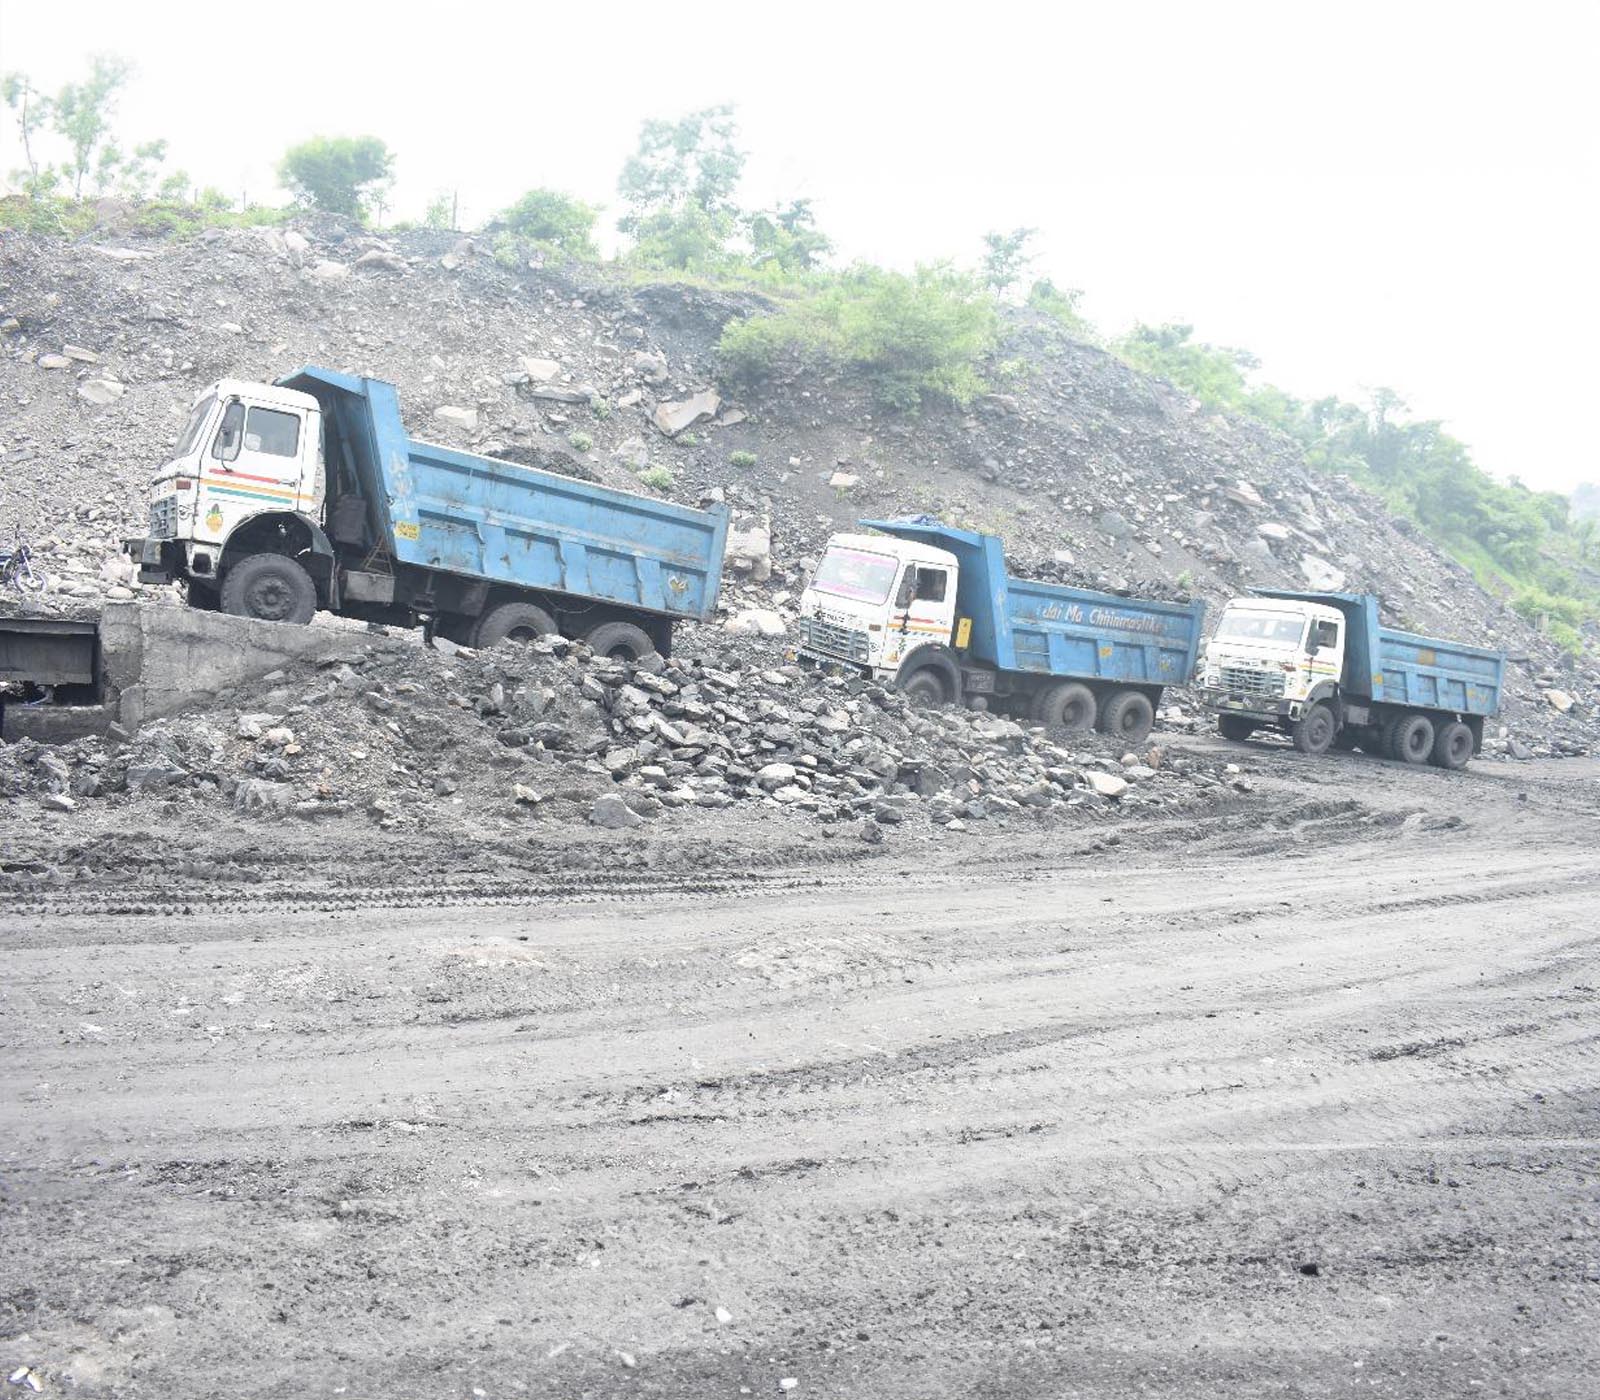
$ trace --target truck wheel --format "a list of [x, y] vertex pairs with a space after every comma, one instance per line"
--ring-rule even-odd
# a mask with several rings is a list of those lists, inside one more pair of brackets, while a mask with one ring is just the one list
[[1075, 682], [1061, 682], [1040, 692], [1034, 707], [1034, 717], [1045, 724], [1072, 732], [1088, 731], [1094, 727], [1098, 702], [1093, 692], [1085, 685]]
[[1428, 761], [1432, 753], [1435, 735], [1432, 721], [1425, 715], [1418, 713], [1403, 715], [1394, 725], [1392, 737], [1393, 757], [1408, 764], [1420, 764]]
[[535, 604], [512, 601], [494, 608], [479, 620], [473, 636], [473, 644], [478, 648], [487, 648], [507, 640], [526, 643], [536, 637], [556, 634], [557, 626], [550, 614]]
[[1291, 734], [1294, 745], [1300, 752], [1312, 755], [1320, 755], [1326, 752], [1334, 742], [1337, 727], [1335, 718], [1328, 706], [1319, 703], [1311, 706], [1293, 726]]
[[1150, 734], [1154, 720], [1153, 706], [1148, 698], [1137, 691], [1123, 690], [1115, 693], [1102, 705], [1098, 726], [1103, 732], [1126, 742], [1137, 743], [1142, 741]]
[[308, 623], [317, 609], [316, 585], [304, 568], [293, 559], [277, 554], [256, 554], [243, 559], [228, 570], [221, 591], [221, 609], [228, 614], [266, 621], [299, 624]]
[[936, 707], [950, 702], [947, 679], [939, 668], [932, 666], [923, 666], [908, 674], [902, 674], [897, 680], [897, 687], [912, 704], [923, 707]]
[[1218, 726], [1223, 738], [1236, 742], [1244, 742], [1254, 733], [1256, 726], [1244, 716], [1232, 714], [1220, 714], [1218, 718]]
[[586, 635], [585, 641], [596, 654], [628, 661], [636, 661], [656, 651], [654, 643], [643, 629], [631, 623], [614, 621], [600, 624]]
[[1475, 745], [1474, 736], [1469, 726], [1459, 720], [1446, 722], [1438, 730], [1434, 738], [1430, 761], [1436, 766], [1450, 770], [1463, 769], [1473, 756]]

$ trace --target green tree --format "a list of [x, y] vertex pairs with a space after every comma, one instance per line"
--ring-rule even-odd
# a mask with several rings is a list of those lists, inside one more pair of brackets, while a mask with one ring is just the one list
[[103, 152], [111, 137], [111, 123], [117, 100], [132, 71], [128, 61], [114, 55], [100, 54], [92, 57], [90, 75], [83, 83], [63, 85], [51, 105], [50, 116], [54, 129], [67, 141], [71, 157], [63, 169], [75, 199], [82, 197], [85, 180], [100, 168]]
[[1011, 287], [1019, 281], [1033, 260], [1033, 256], [1026, 251], [1027, 245], [1037, 232], [1034, 228], [1018, 227], [1007, 233], [993, 232], [985, 234], [983, 239], [986, 249], [982, 264], [983, 280], [997, 297], [1004, 298]]
[[423, 218], [424, 226], [432, 229], [447, 230], [454, 228], [454, 195], [448, 192], [440, 192], [427, 204]]
[[653, 118], [642, 125], [637, 149], [625, 163], [617, 184], [625, 209], [617, 228], [635, 239], [635, 256], [647, 264], [681, 268], [704, 267], [723, 256], [739, 215], [733, 198], [746, 158], [736, 145], [737, 129], [731, 106], [718, 106], [691, 113], [674, 122]]
[[14, 116], [26, 165], [26, 170], [13, 172], [12, 178], [17, 180], [30, 198], [49, 192], [57, 179], [48, 166], [42, 167], [34, 148], [34, 139], [51, 117], [51, 100], [34, 87], [26, 73], [12, 72], [0, 77], [0, 96]]
[[372, 136], [331, 138], [316, 136], [287, 150], [278, 167], [279, 179], [301, 206], [361, 220], [382, 206], [382, 199], [393, 177], [394, 157], [382, 140]]
[[797, 199], [768, 211], [758, 211], [747, 216], [746, 227], [752, 250], [751, 260], [755, 266], [775, 266], [786, 272], [795, 273], [815, 270], [833, 248], [831, 240], [817, 229], [810, 199]]
[[520, 237], [551, 246], [576, 258], [595, 258], [599, 254], [593, 238], [593, 230], [598, 218], [598, 211], [587, 204], [555, 190], [539, 188], [528, 191], [514, 204], [497, 216], [496, 223]]

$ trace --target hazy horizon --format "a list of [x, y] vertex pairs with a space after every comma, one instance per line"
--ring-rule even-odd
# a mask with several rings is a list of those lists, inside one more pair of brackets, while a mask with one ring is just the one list
[[[1035, 274], [1084, 291], [1084, 313], [1110, 333], [1139, 321], [1193, 323], [1197, 339], [1249, 349], [1262, 360], [1261, 377], [1303, 397], [1393, 387], [1419, 416], [1441, 418], [1489, 471], [1562, 492], [1600, 475], [1593, 447], [1572, 448], [1566, 422], [1590, 390], [1578, 337], [1600, 311], [1600, 283], [1590, 246], [1599, 107], [1586, 69], [1600, 26], [1592, 7], [1537, 5], [1518, 11], [1513, 33], [1501, 11], [1469, 6], [1150, 6], [1114, 16], [1068, 5], [1043, 18], [1020, 6], [989, 6], [979, 33], [924, 10], [917, 22], [832, 4], [809, 6], [803, 29], [716, 2], [683, 19], [623, 4], [600, 27], [577, 16], [489, 6], [420, 28], [393, 8], [350, 6], [264, 28], [220, 65], [236, 38], [217, 32], [215, 8], [179, 3], [134, 10], [88, 0], [64, 14], [0, 0], [0, 71], [24, 70], [47, 92], [83, 75], [92, 52], [117, 52], [138, 66], [115, 123], [127, 142], [166, 136], [171, 166], [236, 195], [283, 203], [272, 172], [284, 148], [313, 134], [377, 134], [399, 157], [389, 219], [417, 218], [435, 193], [458, 190], [464, 226], [477, 224], [528, 188], [547, 184], [617, 212], [615, 180], [644, 120], [725, 102], [735, 105], [748, 161], [742, 199], [752, 205], [808, 196], [839, 257], [902, 266], [943, 258], [976, 263], [984, 231], [1037, 227]], [[9, 119], [0, 143], [0, 172], [22, 163]]]

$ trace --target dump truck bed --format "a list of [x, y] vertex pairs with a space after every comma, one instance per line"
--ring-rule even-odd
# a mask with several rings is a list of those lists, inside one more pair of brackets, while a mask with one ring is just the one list
[[329, 500], [338, 501], [342, 482], [353, 477], [366, 504], [370, 533], [400, 563], [501, 582], [520, 588], [564, 593], [676, 617], [708, 619], [716, 608], [728, 519], [726, 510], [704, 511], [410, 438], [404, 430], [395, 387], [383, 381], [308, 367], [278, 382], [316, 396], [327, 418]]
[[1304, 592], [1263, 588], [1254, 590], [1260, 596], [1325, 604], [1340, 609], [1348, 622], [1343, 689], [1350, 696], [1382, 703], [1489, 717], [1499, 712], [1506, 660], [1502, 653], [1466, 644], [1409, 633], [1384, 626], [1379, 619], [1379, 599], [1370, 594]]
[[1201, 639], [1204, 615], [1204, 602], [1181, 603], [1136, 598], [1015, 577], [1008, 574], [999, 537], [922, 521], [865, 521], [871, 528], [947, 550], [959, 561], [957, 617], [972, 619], [967, 651], [972, 658], [1003, 670], [1135, 684], [1169, 685], [1185, 683], [1192, 673]]

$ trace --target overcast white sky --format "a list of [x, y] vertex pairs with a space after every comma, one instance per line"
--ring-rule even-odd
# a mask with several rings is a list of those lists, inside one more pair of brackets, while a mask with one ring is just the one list
[[[1254, 350], [1268, 378], [1303, 396], [1391, 385], [1422, 415], [1442, 417], [1490, 469], [1557, 490], [1599, 478], [1592, 343], [1600, 318], [1597, 224], [1600, 6], [1595, 4], [1221, 3], [915, 5], [698, 3], [269, 6], [0, 0], [0, 70], [24, 69], [47, 91], [82, 73], [92, 51], [118, 52], [139, 66], [118, 122], [129, 140], [167, 136], [174, 161], [201, 181], [275, 202], [273, 164], [286, 146], [311, 134], [379, 134], [399, 155], [394, 217], [416, 217], [434, 192], [458, 189], [464, 222], [475, 222], [535, 184], [615, 207], [614, 180], [644, 118], [734, 102], [748, 152], [746, 203], [807, 195], [843, 254], [902, 266], [943, 257], [974, 261], [985, 230], [1037, 226], [1038, 273], [1086, 290], [1085, 311], [1110, 331], [1140, 320], [1193, 322], [1200, 338]], [[0, 138], [0, 172], [20, 163], [14, 132]]]

